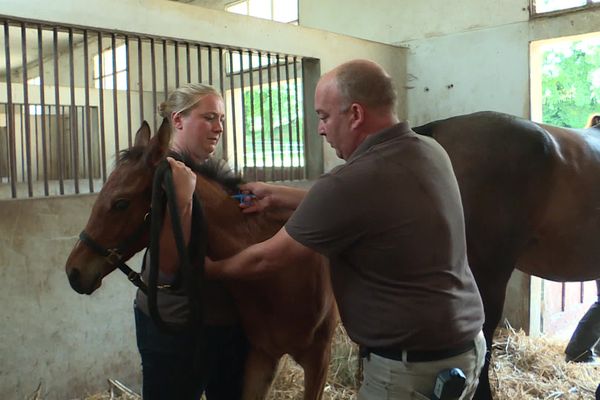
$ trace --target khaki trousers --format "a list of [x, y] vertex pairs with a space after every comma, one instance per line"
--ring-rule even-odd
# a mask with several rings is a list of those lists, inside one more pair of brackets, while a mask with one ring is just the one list
[[358, 400], [427, 400], [431, 399], [438, 373], [444, 370], [454, 368], [460, 368], [466, 376], [466, 386], [459, 400], [471, 400], [475, 392], [481, 370], [484, 364], [486, 352], [486, 343], [482, 332], [476, 337], [474, 349], [450, 358], [428, 362], [410, 362], [392, 360], [372, 354], [362, 359], [363, 365], [363, 381], [358, 394]]

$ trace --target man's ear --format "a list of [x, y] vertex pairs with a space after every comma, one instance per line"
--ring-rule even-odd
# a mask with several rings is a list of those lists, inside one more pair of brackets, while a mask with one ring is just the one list
[[353, 103], [350, 107], [348, 112], [350, 113], [351, 117], [351, 128], [355, 129], [361, 126], [364, 121], [365, 115], [365, 110], [363, 106], [361, 104], [357, 103]]

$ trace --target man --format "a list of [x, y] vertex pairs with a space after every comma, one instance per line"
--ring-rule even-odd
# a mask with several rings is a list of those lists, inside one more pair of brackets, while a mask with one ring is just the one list
[[256, 195], [257, 202], [244, 211], [251, 212], [270, 207], [298, 208], [287, 223], [273, 238], [248, 248], [230, 259], [207, 263], [206, 270], [209, 277], [229, 279], [249, 279], [266, 275], [279, 266], [283, 266], [316, 250], [330, 258], [332, 282], [342, 321], [350, 337], [362, 347], [364, 379], [359, 392], [359, 399], [429, 399], [433, 394], [437, 375], [452, 368], [460, 368], [467, 378], [461, 399], [470, 399], [474, 393], [485, 354], [485, 341], [481, 332], [484, 319], [481, 299], [467, 262], [463, 212], [457, 184], [448, 155], [433, 139], [417, 135], [395, 115], [396, 94], [392, 80], [378, 64], [365, 60], [355, 60], [341, 65], [323, 76], [317, 85], [315, 97], [316, 111], [319, 117], [319, 132], [346, 162], [320, 178], [309, 191], [260, 183], [249, 184], [245, 187]]

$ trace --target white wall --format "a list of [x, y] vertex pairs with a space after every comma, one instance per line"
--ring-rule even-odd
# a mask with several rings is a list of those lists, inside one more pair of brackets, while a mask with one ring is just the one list
[[[117, 273], [106, 280], [100, 290], [91, 296], [80, 296], [70, 289], [64, 270], [65, 261], [87, 219], [94, 197], [86, 195], [51, 199], [0, 201], [0, 275], [4, 288], [0, 293], [0, 303], [4, 305], [0, 315], [0, 398], [4, 400], [20, 400], [32, 394], [39, 383], [43, 382], [43, 397], [49, 400], [82, 397], [85, 393], [107, 389], [106, 378], [118, 378], [138, 390], [140, 368], [133, 330], [132, 303], [134, 288]], [[358, 55], [376, 60], [399, 79], [404, 81], [405, 51], [400, 48], [306, 28], [281, 24], [163, 0], [98, 0], [78, 1], [0, 0], [0, 14], [4, 15], [119, 31], [135, 32], [237, 47], [246, 47], [319, 59], [323, 72]], [[326, 169], [338, 161], [327, 145]], [[307, 133], [317, 135], [314, 124]], [[131, 263], [132, 267], [139, 267], [139, 260]], [[403, 107], [398, 113], [405, 116]]]
[[[600, 31], [600, 8], [529, 20], [529, 0], [460, 0], [449, 2], [433, 0], [412, 1], [408, 0], [379, 0], [376, 7], [366, 7], [360, 0], [348, 0], [342, 8], [334, 2], [320, 2], [316, 0], [301, 0], [300, 23], [306, 26], [334, 31], [381, 42], [407, 46], [409, 50], [407, 66], [407, 116], [414, 126], [433, 120], [486, 109], [505, 112], [529, 118], [529, 41]], [[334, 20], [330, 15], [339, 15]]]

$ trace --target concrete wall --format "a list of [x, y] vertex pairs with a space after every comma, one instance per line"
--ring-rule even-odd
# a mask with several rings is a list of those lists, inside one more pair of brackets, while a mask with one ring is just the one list
[[[302, 25], [346, 34], [375, 41], [409, 47], [406, 87], [407, 91], [407, 117], [414, 126], [437, 119], [486, 109], [505, 112], [529, 118], [529, 42], [535, 40], [540, 40], [599, 31], [600, 8], [529, 20], [529, 0], [458, 0], [453, 2], [396, 0], [380, 0], [376, 7], [365, 7], [360, 0], [347, 0], [342, 8], [335, 2], [324, 2], [316, 0], [304, 0], [300, 2], [299, 17]], [[330, 15], [339, 15], [333, 20]]]
[[[0, 201], [0, 228], [2, 245], [0, 249], [0, 277], [4, 280], [0, 300], [4, 306], [0, 315], [0, 398], [4, 400], [21, 400], [34, 392], [40, 382], [45, 400], [80, 397], [107, 388], [106, 378], [116, 378], [139, 391], [139, 358], [137, 354], [131, 309], [134, 289], [118, 272], [106, 278], [102, 288], [89, 297], [76, 294], [69, 286], [64, 271], [65, 261], [87, 219], [94, 196], [83, 195], [60, 198]], [[230, 46], [286, 53], [319, 60], [321, 71], [328, 70], [342, 62], [360, 55], [378, 61], [400, 81], [404, 81], [405, 67], [405, 50], [397, 47], [315, 30], [246, 17], [163, 0], [94, 0], [75, 2], [71, 0], [44, 1], [34, 0], [0, 0], [0, 14], [10, 16], [106, 29], [178, 38]], [[325, 167], [330, 168], [338, 161], [326, 144]], [[317, 135], [313, 118], [308, 128], [308, 135]], [[129, 265], [137, 268], [140, 264], [139, 259]], [[406, 113], [403, 108], [398, 110], [403, 117]]]
[[[530, 118], [530, 42], [600, 31], [600, 8], [565, 13], [550, 17], [529, 18], [529, 0], [459, 0], [448, 2], [433, 0], [412, 1], [408, 0], [379, 0], [377, 6], [367, 7], [359, 0], [347, 0], [342, 7], [338, 2], [325, 2], [317, 0], [301, 0], [298, 18], [301, 25], [328, 30], [366, 39], [405, 46], [409, 49], [407, 58], [406, 103], [408, 121], [415, 126], [437, 119], [484, 110], [493, 110]], [[508, 286], [505, 314], [514, 327], [522, 327], [533, 334], [539, 333], [540, 281], [515, 271]]]
[[[64, 269], [66, 258], [74, 244], [78, 234], [85, 224], [96, 195], [83, 195], [62, 198], [0, 201], [0, 280], [4, 283], [0, 295], [0, 302], [3, 306], [0, 311], [0, 399], [27, 399], [41, 383], [41, 396], [46, 399], [63, 399], [81, 396], [90, 391], [107, 389], [106, 379], [115, 378], [138, 390], [140, 379], [139, 357], [135, 343], [132, 304], [135, 288], [118, 272], [106, 278], [101, 289], [90, 296], [77, 295], [70, 287]], [[137, 256], [130, 265], [138, 267], [141, 262]]]

